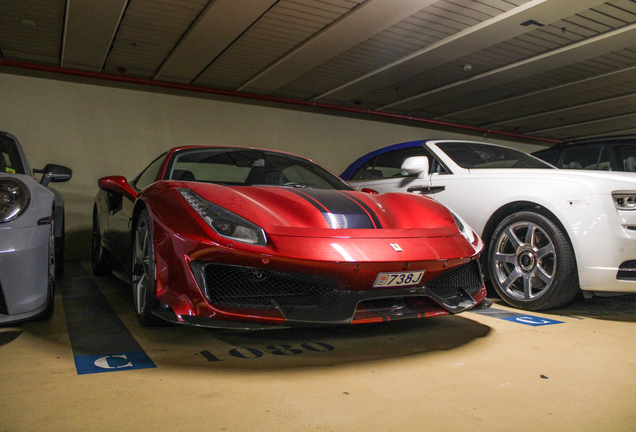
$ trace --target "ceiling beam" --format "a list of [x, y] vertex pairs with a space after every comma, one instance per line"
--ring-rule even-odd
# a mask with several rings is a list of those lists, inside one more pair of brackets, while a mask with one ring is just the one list
[[435, 117], [434, 120], [445, 119], [460, 119], [464, 121], [472, 119], [485, 118], [492, 118], [501, 115], [508, 115], [512, 112], [518, 111], [520, 106], [526, 106], [530, 107], [547, 100], [562, 99], [583, 92], [588, 92], [593, 89], [633, 80], [636, 76], [636, 65], [619, 70], [610, 72], [568, 83], [504, 99], [499, 101], [477, 106], [467, 109], [450, 113]]
[[636, 24], [631, 24], [609, 32], [575, 43], [502, 67], [428, 91], [424, 92], [378, 108], [378, 110], [384, 110], [390, 108], [408, 111], [413, 111], [427, 105], [433, 105], [441, 101], [463, 96], [474, 92], [521, 79], [525, 77], [556, 69], [592, 58], [601, 56], [622, 49], [634, 46], [636, 39]]
[[193, 80], [219, 55], [278, 0], [212, 0], [201, 13], [156, 72], [153, 79], [185, 83], [189, 83]]
[[631, 127], [626, 129], [616, 129], [611, 131], [611, 133], [606, 132], [600, 133], [593, 133], [588, 135], [582, 136], [577, 137], [577, 139], [581, 139], [596, 138], [603, 137], [611, 135], [615, 136], [622, 135], [636, 135], [636, 127]]
[[633, 125], [636, 124], [636, 113], [630, 113], [621, 115], [567, 125], [531, 131], [527, 134], [542, 135], [548, 134], [551, 136], [560, 136], [579, 137], [588, 134], [592, 134], [599, 130], [610, 131], [605, 134], [609, 134], [612, 131], [618, 131], [633, 128]]
[[116, 33], [129, 0], [67, 0], [60, 67], [97, 71], [102, 70]]
[[367, 0], [362, 3], [282, 57], [263, 70], [236, 90], [241, 91], [251, 91], [268, 94], [290, 82], [329, 60], [425, 8], [437, 0]]
[[553, 119], [556, 117], [567, 117], [578, 116], [602, 110], [615, 108], [627, 105], [636, 106], [636, 93], [632, 93], [619, 96], [586, 103], [568, 107], [516, 118], [482, 125], [480, 127], [489, 128], [495, 127], [499, 128], [514, 127], [530, 123], [534, 124]]
[[362, 76], [318, 96], [314, 99], [327, 99], [335, 101], [347, 101], [440, 66], [536, 29], [534, 25], [520, 25], [531, 20], [545, 25], [566, 18], [604, 2], [599, 0], [582, 0], [572, 1], [550, 0], [533, 0], [507, 12], [464, 30]]

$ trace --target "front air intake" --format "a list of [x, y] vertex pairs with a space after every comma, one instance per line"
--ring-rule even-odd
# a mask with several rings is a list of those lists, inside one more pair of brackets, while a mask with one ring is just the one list
[[463, 266], [446, 272], [429, 282], [426, 286], [429, 291], [442, 298], [451, 298], [456, 296], [459, 292], [459, 288], [461, 288], [471, 295], [476, 294], [483, 286], [483, 280], [481, 274], [478, 260], [474, 260]]
[[332, 278], [310, 274], [270, 271], [254, 268], [238, 266], [210, 264], [204, 266], [205, 294], [208, 300], [214, 305], [226, 307], [262, 309], [273, 309], [278, 307], [288, 310], [324, 309], [330, 305], [338, 294], [338, 286], [336, 281]]

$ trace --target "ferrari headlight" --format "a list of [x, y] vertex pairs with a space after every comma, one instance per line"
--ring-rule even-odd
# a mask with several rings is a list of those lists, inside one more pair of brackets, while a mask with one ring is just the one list
[[465, 237], [468, 242], [472, 244], [475, 240], [475, 236], [473, 231], [469, 225], [458, 215], [456, 213], [449, 209], [450, 212], [453, 217], [457, 227], [461, 234]]
[[636, 210], [636, 193], [617, 193], [612, 193], [613, 200], [615, 205], [618, 210]]
[[0, 223], [3, 223], [11, 221], [17, 218], [27, 207], [30, 201], [30, 192], [26, 185], [17, 179], [4, 177], [5, 178], [0, 178]]
[[189, 189], [182, 188], [177, 189], [186, 201], [210, 226], [218, 234], [229, 239], [246, 243], [263, 246], [267, 244], [267, 240], [263, 229], [238, 215], [237, 215], [222, 207], [208, 201], [203, 198]]

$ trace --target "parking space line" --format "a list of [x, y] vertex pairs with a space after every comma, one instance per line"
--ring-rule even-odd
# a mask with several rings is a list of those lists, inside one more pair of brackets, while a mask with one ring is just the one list
[[68, 262], [65, 274], [59, 281], [68, 331], [78, 375], [150, 368], [155, 368], [156, 366], [129, 331], [100, 290], [81, 265], [76, 262]]

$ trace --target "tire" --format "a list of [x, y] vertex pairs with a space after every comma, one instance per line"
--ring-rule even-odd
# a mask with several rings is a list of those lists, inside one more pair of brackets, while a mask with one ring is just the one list
[[521, 309], [535, 311], [560, 308], [571, 302], [579, 291], [578, 276], [573, 248], [569, 240], [562, 230], [546, 217], [534, 212], [523, 211], [508, 216], [497, 227], [490, 242], [488, 256], [488, 269], [491, 281], [498, 295], [509, 305]]
[[134, 240], [132, 266], [132, 283], [134, 303], [136, 315], [141, 325], [148, 327], [153, 327], [163, 325], [164, 321], [151, 313], [159, 306], [159, 302], [156, 298], [156, 266], [152, 228], [152, 223], [148, 212], [145, 208], [141, 213], [137, 222], [134, 234]]
[[108, 250], [104, 248], [101, 242], [101, 235], [98, 216], [96, 210], [94, 210], [93, 215], [92, 241], [91, 256], [92, 271], [95, 275], [100, 276], [108, 275], [112, 268], [112, 264], [110, 254]]

